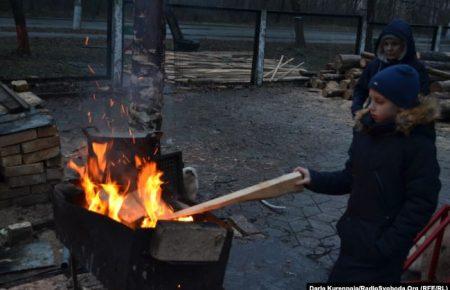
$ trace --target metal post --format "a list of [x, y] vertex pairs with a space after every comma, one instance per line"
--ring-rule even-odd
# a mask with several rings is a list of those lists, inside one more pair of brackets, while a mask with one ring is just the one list
[[81, 27], [82, 6], [81, 0], [75, 0], [74, 2], [74, 6], [73, 25], [73, 30], [79, 30]]
[[442, 30], [443, 29], [442, 25], [440, 25], [436, 27], [434, 32], [432, 44], [432, 51], [438, 52], [440, 49], [441, 40]]
[[112, 60], [111, 58], [112, 66], [112, 79], [114, 87], [121, 87], [122, 83], [123, 63], [123, 0], [114, 0], [113, 5], [112, 30]]
[[252, 70], [252, 77], [251, 82], [258, 86], [262, 86], [264, 74], [264, 66], [265, 46], [265, 42], [267, 22], [267, 10], [263, 9], [264, 10], [259, 11], [256, 24], [255, 31], [253, 59]]

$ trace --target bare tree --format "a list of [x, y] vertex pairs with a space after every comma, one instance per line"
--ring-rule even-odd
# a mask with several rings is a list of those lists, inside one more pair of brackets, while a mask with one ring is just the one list
[[130, 124], [134, 129], [146, 131], [161, 130], [164, 80], [163, 74], [164, 68], [164, 45], [165, 33], [164, 10], [164, 0], [135, 0], [134, 11], [134, 37], [133, 48], [131, 85], [132, 93], [132, 101], [130, 105]]
[[375, 20], [375, 14], [377, 2], [377, 0], [362, 0], [361, 3], [362, 8], [365, 9], [365, 13], [364, 17], [366, 18], [367, 24], [366, 29], [365, 50], [370, 51], [374, 50], [373, 43], [373, 26], [371, 25]]
[[18, 44], [17, 51], [19, 55], [30, 54], [30, 49], [28, 36], [25, 17], [23, 6], [23, 0], [10, 0], [11, 5], [14, 18], [16, 27], [17, 40]]

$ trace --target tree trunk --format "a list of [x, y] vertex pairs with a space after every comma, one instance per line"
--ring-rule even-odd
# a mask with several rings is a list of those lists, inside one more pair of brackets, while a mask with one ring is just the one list
[[29, 40], [27, 30], [25, 17], [23, 9], [23, 0], [10, 0], [16, 27], [17, 39], [18, 44], [17, 51], [19, 55], [30, 54]]
[[130, 105], [130, 124], [134, 129], [148, 131], [161, 130], [162, 120], [163, 93], [164, 83], [163, 69], [164, 65], [164, 46], [165, 34], [164, 11], [164, 0], [136, 0], [134, 8], [134, 35], [131, 84], [132, 86], [132, 101]]
[[[405, 20], [406, 21], [411, 21], [413, 16], [415, 7], [416, 7], [416, 0], [403, 0], [402, 2], [401, 0], [398, 7], [397, 16]], [[432, 1], [428, 2], [431, 3], [431, 2]], [[431, 8], [430, 8], [428, 9], [433, 9]]]
[[300, 6], [299, 1], [301, 0], [290, 0], [291, 5], [292, 9], [292, 10], [296, 11], [300, 11]]
[[365, 50], [369, 51], [373, 51], [374, 47], [373, 46], [373, 29], [372, 25], [369, 24], [375, 21], [375, 12], [377, 0], [366, 0], [367, 2], [366, 10], [367, 24], [368, 22], [366, 33], [366, 37]]

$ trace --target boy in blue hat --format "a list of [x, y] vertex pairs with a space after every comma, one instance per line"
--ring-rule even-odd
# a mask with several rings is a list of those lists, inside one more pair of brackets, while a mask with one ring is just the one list
[[300, 167], [294, 169], [303, 174], [304, 178], [301, 184], [314, 192], [335, 195], [350, 193], [347, 209], [336, 225], [341, 244], [340, 254], [329, 278], [329, 282], [400, 282], [403, 264], [418, 232], [426, 225], [436, 208], [441, 184], [439, 178], [440, 170], [436, 156], [434, 121], [436, 117], [436, 105], [430, 100], [419, 101], [420, 82], [417, 70], [407, 65], [396, 65], [385, 69], [374, 76], [369, 85], [369, 94], [371, 101], [369, 108], [357, 112], [352, 143], [349, 150], [349, 158], [342, 171], [328, 172], [320, 172]]
[[369, 83], [371, 79], [375, 74], [384, 69], [393, 65], [403, 64], [407, 64], [413, 67], [419, 73], [420, 87], [421, 94], [429, 95], [429, 76], [424, 66], [417, 58], [415, 43], [411, 27], [407, 22], [398, 19], [393, 21], [388, 25], [384, 29], [377, 40], [375, 53], [376, 57], [363, 72], [354, 90], [351, 109], [353, 117], [358, 110], [362, 109], [365, 102], [368, 97], [369, 91]]

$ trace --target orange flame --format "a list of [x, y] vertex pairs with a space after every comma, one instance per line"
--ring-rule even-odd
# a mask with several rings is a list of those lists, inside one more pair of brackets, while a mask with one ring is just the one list
[[[80, 184], [84, 191], [86, 203], [85, 207], [89, 210], [107, 216], [116, 221], [124, 223], [129, 225], [130, 221], [126, 218], [134, 215], [143, 219], [139, 227], [148, 228], [154, 228], [159, 220], [172, 213], [173, 209], [165, 203], [162, 197], [162, 180], [163, 172], [159, 171], [155, 162], [148, 161], [135, 155], [135, 165], [139, 172], [136, 183], [138, 191], [134, 194], [128, 192], [132, 181], [128, 180], [128, 184], [122, 188], [114, 181], [110, 179], [109, 168], [116, 165], [113, 161], [107, 159], [107, 154], [111, 147], [112, 143], [93, 143], [91, 148], [94, 155], [89, 158], [86, 166], [79, 166], [74, 161], [70, 160], [67, 166], [77, 172], [80, 177]], [[187, 222], [193, 221], [193, 217], [185, 217], [176, 220]], [[136, 203], [130, 202], [127, 204], [129, 194], [129, 200], [135, 199]], [[143, 208], [143, 216], [139, 216], [139, 210]], [[124, 154], [122, 158], [129, 160]]]

